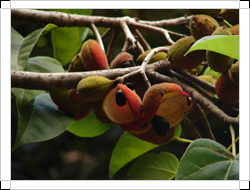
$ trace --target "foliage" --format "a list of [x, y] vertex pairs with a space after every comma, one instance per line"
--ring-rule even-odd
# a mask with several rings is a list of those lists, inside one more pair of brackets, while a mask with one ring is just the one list
[[[177, 179], [175, 180], [188, 179], [192, 180], [199, 179], [219, 180], [224, 179], [239, 179], [239, 154], [235, 155], [228, 150], [225, 146], [229, 145], [225, 142], [218, 142], [203, 138], [192, 141], [184, 139], [190, 137], [185, 130], [182, 131], [183, 126], [181, 124], [176, 127], [175, 133], [171, 143], [190, 143], [185, 152], [179, 151], [178, 156], [171, 152], [164, 150], [165, 145], [158, 145], [141, 140], [127, 132], [122, 135], [116, 143], [110, 156], [109, 171], [109, 175], [110, 179], [114, 179], [116, 174], [123, 168], [131, 165], [126, 174], [124, 179], [129, 180], [133, 179], [162, 180]], [[85, 117], [79, 120], [73, 120], [73, 117], [59, 110], [45, 90], [35, 90], [16, 88], [11, 88], [12, 93], [15, 98], [18, 114], [18, 119], [16, 139], [12, 150], [17, 151], [20, 146], [31, 143], [45, 141], [53, 139], [64, 133], [69, 132], [78, 137], [83, 138], [93, 138], [93, 139], [106, 134], [119, 126], [111, 123], [104, 123], [100, 122], [92, 111]], [[87, 27], [59, 27], [54, 24], [48, 24], [45, 27], [35, 30], [25, 37], [20, 34], [12, 26], [11, 31], [11, 69], [13, 70], [43, 73], [64, 73], [68, 68], [68, 64], [79, 51], [83, 42], [87, 40], [90, 35], [92, 35]], [[213, 36], [205, 37], [196, 42], [188, 52], [200, 49], [204, 49], [217, 52], [234, 58], [239, 60], [239, 48], [238, 44], [239, 36]], [[30, 56], [39, 39], [50, 32], [51, 36], [51, 41], [53, 49], [54, 57], [50, 57], [41, 55], [32, 57]], [[92, 10], [56, 10], [67, 13], [75, 13], [85, 15], [91, 15]], [[217, 77], [221, 74], [207, 68], [204, 72], [204, 74]]]

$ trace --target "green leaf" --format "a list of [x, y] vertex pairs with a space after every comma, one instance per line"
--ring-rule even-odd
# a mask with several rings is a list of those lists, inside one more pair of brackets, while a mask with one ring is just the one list
[[212, 69], [209, 67], [207, 67], [203, 74], [204, 75], [214, 76], [216, 80], [218, 79], [221, 74], [220, 72], [217, 72]]
[[170, 180], [174, 178], [178, 167], [179, 162], [175, 155], [165, 152], [161, 152], [160, 154], [152, 153], [147, 154], [138, 159], [131, 167], [128, 172], [125, 178], [125, 180]]
[[214, 35], [210, 36], [206, 36], [202, 38], [195, 42], [191, 48], [189, 50], [184, 56], [188, 54], [189, 52], [197, 50], [207, 50], [219, 53], [233, 58], [239, 60], [239, 35], [234, 35], [230, 36], [226, 35]]
[[[57, 27], [56, 25], [52, 24], [48, 24], [48, 25], [41, 29], [38, 29], [29, 34], [27, 37], [23, 38], [23, 39], [20, 46], [17, 57], [17, 64], [15, 67], [14, 63], [16, 62], [13, 62], [12, 67], [12, 69], [22, 71], [24, 70], [28, 63], [28, 60], [32, 50], [40, 37], [41, 36], [46, 34]], [[16, 40], [16, 38], [12, 39], [15, 40]], [[16, 54], [16, 52], [12, 52], [14, 53]], [[12, 55], [15, 56], [17, 56], [16, 55]]]
[[13, 28], [11, 28], [11, 69], [13, 70], [17, 70], [17, 61], [19, 53], [19, 50], [21, 46], [22, 42], [24, 38]]
[[[52, 43], [54, 51], [54, 58], [55, 58], [60, 61], [62, 65], [64, 65], [70, 62], [75, 55], [77, 54], [80, 49], [82, 45], [82, 42], [86, 39], [89, 29], [85, 27], [61, 27], [51, 32]], [[56, 11], [72, 14], [87, 15], [91, 15], [92, 11], [93, 10], [81, 9], [57, 9]], [[52, 10], [49, 11], [53, 11], [53, 8]]]
[[58, 112], [58, 108], [52, 101], [48, 93], [43, 93], [28, 103], [25, 107], [25, 112], [21, 113], [22, 114], [18, 113], [18, 125], [16, 141], [14, 146], [12, 150], [14, 150], [18, 147], [25, 144], [34, 142], [38, 142], [48, 140], [54, 138], [64, 132], [70, 124], [74, 117], [69, 117], [62, 113]]
[[[28, 63], [24, 71], [36, 72], [53, 73], [60, 73], [64, 72], [64, 70], [60, 63], [56, 60], [56, 59], [44, 56], [36, 56], [38, 57], [29, 58]], [[44, 90], [33, 90], [18, 88], [11, 88], [12, 93], [14, 94], [17, 100], [18, 109], [21, 114], [23, 110], [27, 103], [39, 95], [45, 92]]]
[[116, 172], [129, 162], [143, 154], [159, 146], [160, 145], [158, 145], [141, 140], [127, 132], [125, 132], [119, 140], [116, 145], [113, 151], [110, 163], [110, 178], [112, 179]]
[[72, 133], [80, 137], [93, 137], [98, 136], [102, 134], [111, 128], [112, 125], [113, 127], [113, 124], [108, 124], [100, 122], [93, 113], [90, 112], [87, 116], [79, 120], [73, 120], [72, 122], [67, 130]]
[[179, 180], [183, 179], [188, 180], [239, 180], [239, 163], [238, 156], [234, 157], [231, 152], [228, 151], [226, 147], [212, 140], [208, 139], [199, 139], [192, 142], [189, 146], [184, 154], [181, 159], [179, 165], [176, 175], [176, 179]]

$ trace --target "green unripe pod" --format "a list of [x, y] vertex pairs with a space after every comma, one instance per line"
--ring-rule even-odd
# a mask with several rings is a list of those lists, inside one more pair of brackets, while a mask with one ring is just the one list
[[101, 76], [90, 76], [83, 79], [78, 83], [77, 88], [77, 95], [87, 102], [97, 101], [103, 99], [110, 90], [116, 86], [117, 82], [116, 80], [111, 80], [105, 77]]
[[239, 86], [239, 61], [236, 62], [236, 63], [232, 65], [231, 71], [231, 75], [235, 83]]
[[68, 72], [79, 72], [88, 70], [84, 67], [84, 66], [82, 62], [81, 55], [79, 52], [72, 60], [70, 65], [68, 69]]
[[191, 33], [195, 40], [199, 40], [201, 38], [205, 36], [209, 36], [210, 35], [218, 28], [219, 28], [219, 24], [218, 23], [215, 19], [208, 15], [200, 14], [199, 15], [195, 15], [190, 19], [189, 26]]
[[[207, 51], [207, 55], [206, 55], [209, 66], [214, 70], [218, 72], [222, 73], [228, 69], [229, 69], [233, 61], [233, 58], [215, 52], [209, 51]], [[217, 28], [213, 33], [212, 35], [231, 35], [231, 33], [229, 29], [225, 26], [224, 26]]]
[[187, 69], [193, 69], [204, 61], [206, 57], [206, 51], [204, 50], [197, 50], [189, 53], [185, 56], [184, 56], [186, 53], [191, 47], [195, 42], [195, 39], [192, 37], [194, 36], [186, 36], [188, 37], [184, 37], [176, 41], [175, 44], [172, 45], [168, 52], [168, 60], [170, 61], [170, 65], [172, 68]]

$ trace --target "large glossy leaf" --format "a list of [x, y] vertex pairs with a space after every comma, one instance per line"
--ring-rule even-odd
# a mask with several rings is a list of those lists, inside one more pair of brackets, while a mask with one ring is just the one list
[[[48, 73], [60, 73], [64, 72], [64, 70], [60, 63], [56, 60], [56, 59], [44, 56], [39, 56], [37, 57], [29, 58], [27, 66], [26, 66], [24, 71], [36, 72], [41, 73], [41, 72]], [[30, 101], [39, 95], [45, 92], [44, 90], [33, 90], [17, 88], [12, 88], [11, 90], [15, 96], [17, 100], [17, 102], [18, 108], [20, 113], [22, 113], [23, 109], [29, 101]]]
[[59, 135], [65, 131], [72, 121], [74, 117], [69, 117], [62, 113], [58, 112], [58, 108], [52, 101], [48, 93], [43, 93], [28, 103], [25, 107], [25, 112], [21, 113], [22, 114], [18, 113], [18, 125], [16, 141], [13, 150], [20, 146], [28, 143], [37, 142], [48, 140], [53, 138]]
[[166, 152], [162, 152], [158, 154], [154, 153], [151, 153], [144, 155], [140, 158], [132, 165], [127, 174], [125, 178], [125, 180], [170, 180], [174, 178], [178, 167], [179, 162], [175, 155]]
[[16, 70], [17, 68], [17, 62], [19, 50], [21, 46], [23, 40], [23, 36], [18, 33], [14, 28], [11, 28], [11, 68], [12, 70]]
[[[160, 145], [153, 144], [146, 141], [141, 140], [127, 132], [125, 132], [121, 138], [119, 140], [116, 145], [116, 146], [113, 151], [110, 163], [110, 178], [112, 179], [116, 172], [119, 170], [128, 163], [136, 158], [149, 151], [159, 146]], [[179, 137], [181, 133], [181, 127], [179, 124], [177, 127], [176, 125], [175, 133], [172, 139], [173, 140], [177, 137]]]
[[176, 175], [176, 179], [179, 180], [183, 179], [188, 180], [239, 180], [239, 163], [238, 156], [233, 156], [231, 152], [228, 151], [226, 147], [212, 140], [208, 139], [199, 139], [192, 142], [187, 149], [180, 161], [178, 169]]
[[[82, 43], [86, 38], [89, 30], [85, 27], [61, 27], [51, 32], [52, 43], [54, 51], [54, 57], [63, 65], [64, 65], [71, 61], [73, 57], [77, 54], [81, 47]], [[57, 11], [72, 14], [87, 15], [91, 15], [92, 11], [93, 10], [85, 9], [57, 9], [55, 10], [51, 9], [48, 11]]]
[[210, 36], [206, 36], [196, 41], [186, 54], [190, 53], [189, 52], [202, 49], [203, 50], [207, 50], [219, 53], [233, 58], [239, 60], [239, 35], [234, 35], [230, 36], [226, 35], [214, 35]]
[[[11, 52], [13, 53], [12, 58], [14, 59], [12, 63], [12, 67], [11, 68], [15, 70], [23, 71], [27, 65], [30, 54], [41, 35], [44, 35], [56, 28], [57, 26], [53, 24], [49, 24], [43, 28], [39, 29], [38, 29], [34, 31], [24, 38], [23, 38], [18, 52], [14, 51]], [[13, 46], [14, 49], [18, 49], [17, 48], [14, 44], [19, 44], [20, 40], [21, 39], [17, 40], [17, 39], [17, 37], [11, 38], [18, 41], [17, 42], [13, 42]], [[17, 61], [14, 60], [17, 58]], [[15, 35], [14, 33], [13, 35]], [[16, 62], [16, 66], [15, 64]]]
[[83, 137], [93, 137], [98, 136], [102, 134], [108, 130], [114, 124], [108, 124], [100, 122], [92, 112], [90, 112], [87, 116], [79, 120], [73, 120], [68, 129], [67, 130], [72, 133], [78, 136]]
[[141, 155], [159, 146], [139, 139], [127, 132], [125, 132], [119, 140], [116, 145], [116, 146], [113, 151], [110, 163], [110, 178], [112, 179], [116, 172], [129, 162]]

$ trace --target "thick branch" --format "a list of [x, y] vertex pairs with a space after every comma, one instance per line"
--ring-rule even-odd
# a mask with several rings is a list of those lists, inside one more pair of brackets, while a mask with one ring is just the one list
[[[50, 12], [38, 10], [22, 9], [12, 9], [11, 12], [11, 18], [19, 21], [23, 21], [46, 24], [51, 23], [55, 24], [60, 27], [71, 27], [75, 26], [84, 27], [89, 27], [90, 23], [92, 23], [99, 27], [113, 27], [114, 25], [118, 26], [120, 23], [121, 18], [112, 18], [96, 16], [88, 16], [72, 14], [68, 14], [59, 12]], [[180, 17], [180, 18], [165, 20], [152, 22], [146, 21], [138, 21], [138, 23], [145, 25], [145, 24], [154, 26], [167, 28], [170, 27], [178, 25], [187, 24], [189, 21], [191, 17]], [[137, 22], [130, 22], [129, 25], [132, 26], [132, 25]]]
[[[75, 88], [78, 82], [82, 79], [89, 76], [98, 75], [104, 76], [110, 79], [115, 79], [115, 78], [129, 74], [139, 69], [141, 67], [139, 66], [135, 67], [123, 68], [120, 68], [105, 70], [79, 72], [61, 73], [39, 73], [33, 72], [19, 71], [11, 70], [11, 87], [23, 88], [27, 89], [42, 90], [60, 89], [63, 90]], [[164, 61], [163, 62], [159, 62], [154, 64], [151, 64], [147, 66], [147, 70], [163, 70], [167, 67]], [[125, 80], [134, 80], [133, 76], [131, 79], [129, 78]], [[138, 75], [140, 74], [139, 72]]]
[[63, 90], [75, 88], [80, 80], [86, 77], [95, 75], [99, 75], [104, 76], [111, 79], [114, 79], [118, 77], [139, 69], [139, 67], [130, 67], [132, 68], [117, 69], [103, 70], [95, 71], [83, 72], [61, 73], [37, 73], [33, 72], [17, 71], [12, 70], [11, 73], [11, 87], [15, 87], [29, 89], [35, 89], [44, 90], [59, 89]]

